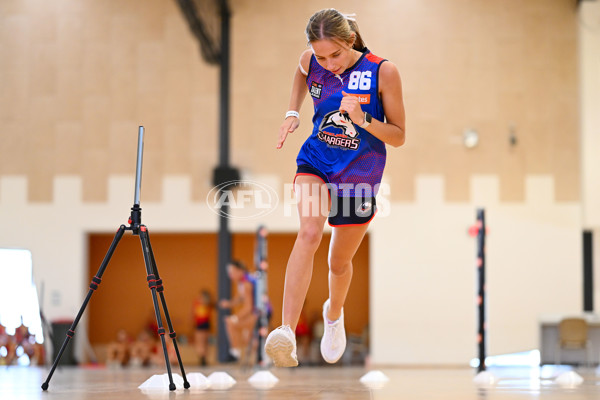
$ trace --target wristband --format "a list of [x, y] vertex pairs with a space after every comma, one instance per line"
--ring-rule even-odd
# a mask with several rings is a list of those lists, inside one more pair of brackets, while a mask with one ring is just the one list
[[291, 110], [286, 112], [285, 117], [286, 119], [291, 116], [295, 117], [299, 119], [299, 112]]

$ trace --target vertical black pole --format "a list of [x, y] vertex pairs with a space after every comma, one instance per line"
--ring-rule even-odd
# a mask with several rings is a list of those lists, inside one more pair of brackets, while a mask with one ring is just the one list
[[485, 237], [486, 233], [485, 220], [485, 214], [484, 209], [477, 209], [477, 259], [478, 281], [478, 296], [477, 300], [478, 306], [478, 338], [479, 362], [478, 373], [486, 370], [485, 360], [486, 356], [486, 351], [485, 310]]
[[268, 316], [269, 307], [267, 273], [268, 268], [267, 253], [267, 231], [266, 227], [261, 225], [257, 230], [255, 252], [255, 262], [257, 279], [255, 293], [255, 305], [256, 309], [259, 313], [259, 317], [257, 325], [256, 335], [258, 347], [257, 348], [257, 361], [259, 365], [262, 365], [265, 358], [263, 342], [264, 337], [262, 335], [264, 328], [268, 328], [269, 323]]
[[593, 233], [589, 230], [585, 230], [583, 233], [583, 306], [583, 312], [594, 312], [594, 307], [593, 294], [594, 290], [593, 279]]
[[[229, 108], [230, 54], [230, 12], [226, 0], [221, 0], [221, 45], [220, 80], [220, 119], [219, 152], [219, 167], [224, 169], [229, 167]], [[231, 284], [227, 272], [227, 266], [231, 257], [231, 237], [228, 226], [228, 204], [223, 204], [220, 211], [218, 241], [218, 299], [230, 299]], [[224, 323], [224, 319], [230, 312], [219, 308], [218, 313], [218, 332], [217, 349], [218, 361], [223, 362], [229, 361], [229, 345]]]
[[230, 16], [230, 11], [226, 0], [221, 0], [221, 47], [220, 80], [220, 130], [219, 153], [219, 162], [221, 167], [229, 167], [229, 132], [230, 102]]
[[[220, 216], [220, 225], [218, 239], [218, 299], [230, 299], [231, 295], [231, 284], [227, 272], [227, 266], [231, 257], [231, 237], [228, 228], [228, 222], [226, 217]], [[230, 360], [229, 351], [229, 343], [226, 331], [225, 322], [225, 317], [229, 315], [229, 310], [218, 308], [218, 338], [217, 342], [218, 358], [219, 362], [226, 362]], [[222, 205], [221, 212], [227, 212], [228, 208], [227, 205]]]

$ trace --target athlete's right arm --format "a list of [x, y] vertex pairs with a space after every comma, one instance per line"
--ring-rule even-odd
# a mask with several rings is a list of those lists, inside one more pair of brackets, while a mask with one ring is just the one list
[[[292, 89], [288, 111], [299, 111], [308, 91], [306, 84], [306, 75], [301, 71], [300, 66], [306, 72], [308, 72], [311, 57], [313, 53], [311, 49], [307, 49], [302, 54], [300, 58], [300, 65], [297, 67], [294, 75]], [[300, 120], [293, 116], [291, 116], [286, 118], [280, 127], [279, 132], [279, 137], [276, 149], [282, 148], [288, 134], [296, 130], [299, 126]]]
[[236, 315], [240, 318], [242, 318], [252, 314], [253, 313], [254, 305], [253, 288], [252, 283], [247, 281], [243, 283], [244, 289], [244, 295], [241, 299], [241, 303], [240, 301], [241, 306]]

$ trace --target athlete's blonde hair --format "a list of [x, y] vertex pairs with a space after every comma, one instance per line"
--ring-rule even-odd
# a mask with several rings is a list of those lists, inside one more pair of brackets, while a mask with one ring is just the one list
[[312, 15], [306, 27], [306, 35], [309, 43], [319, 40], [325, 39], [343, 41], [356, 50], [362, 51], [366, 48], [365, 44], [360, 34], [357, 24], [352, 15], [347, 16], [332, 8], [319, 11]]

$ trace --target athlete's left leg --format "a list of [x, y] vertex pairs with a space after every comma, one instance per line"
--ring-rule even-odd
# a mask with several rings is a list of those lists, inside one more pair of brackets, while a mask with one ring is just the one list
[[329, 252], [329, 294], [330, 304], [327, 318], [331, 321], [335, 321], [340, 317], [342, 310], [352, 278], [353, 270], [352, 260], [366, 233], [369, 223], [361, 225], [341, 226], [333, 226]]
[[346, 339], [344, 323], [343, 307], [351, 281], [353, 272], [352, 260], [361, 242], [368, 227], [368, 223], [362, 225], [342, 226], [334, 227], [330, 244], [329, 259], [329, 298], [323, 306], [324, 332], [320, 347], [323, 358], [329, 363], [336, 363], [342, 356], [346, 346]]

